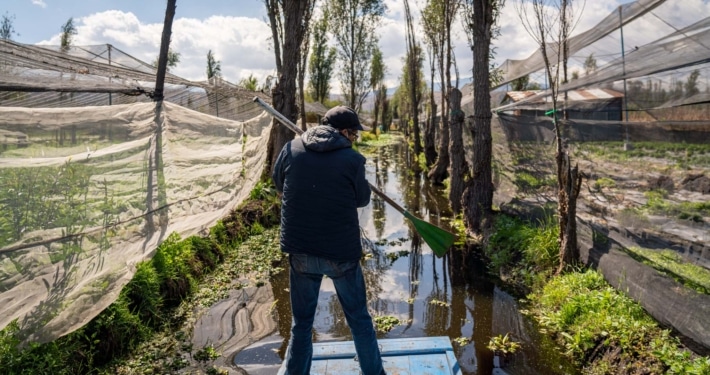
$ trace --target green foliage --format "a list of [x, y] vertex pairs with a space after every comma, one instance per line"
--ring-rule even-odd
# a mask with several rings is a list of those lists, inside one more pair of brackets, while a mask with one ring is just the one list
[[161, 278], [161, 292], [164, 297], [164, 302], [170, 306], [175, 306], [193, 290], [196, 284], [196, 280], [193, 276], [193, 271], [200, 271], [191, 266], [195, 266], [194, 254], [189, 242], [181, 241], [179, 234], [172, 232], [164, 242], [160, 244], [152, 260], [154, 266]]
[[73, 36], [77, 34], [77, 31], [73, 21], [73, 18], [69, 18], [66, 23], [61, 26], [60, 47], [62, 51], [67, 52], [71, 46], [73, 41]]
[[250, 74], [248, 77], [244, 78], [239, 81], [239, 85], [247, 90], [252, 91], [257, 91], [258, 86], [258, 82], [257, 78], [252, 75], [254, 74]]
[[271, 182], [267, 182], [259, 181], [254, 188], [250, 193], [250, 199], [255, 200], [274, 201], [278, 199], [277, 192], [275, 188]]
[[0, 368], [3, 374], [22, 374], [33, 375], [37, 374], [56, 375], [68, 375], [84, 373], [88, 373], [88, 369], [92, 367], [94, 352], [85, 352], [82, 343], [89, 341], [80, 333], [74, 334], [72, 338], [61, 338], [57, 341], [44, 344], [30, 343], [27, 347], [21, 348], [17, 335], [20, 330], [19, 323], [15, 320], [0, 331]]
[[0, 217], [0, 247], [19, 240], [23, 234], [39, 229], [62, 228], [65, 235], [77, 234], [84, 226], [104, 224], [96, 218], [92, 219], [88, 212], [87, 195], [92, 175], [91, 169], [83, 164], [68, 161], [57, 167], [15, 168], [5, 168], [0, 171], [0, 209], [3, 213]]
[[671, 277], [685, 286], [695, 290], [700, 293], [710, 294], [710, 271], [703, 267], [690, 263], [682, 258], [684, 257], [677, 252], [669, 249], [663, 250], [658, 250], [646, 249], [638, 247], [632, 247], [626, 250], [636, 259], [651, 266], [660, 272]]
[[646, 204], [640, 208], [652, 214], [658, 214], [675, 217], [682, 220], [687, 220], [697, 222], [704, 222], [703, 216], [710, 215], [710, 202], [686, 202], [674, 203], [667, 200], [668, 192], [663, 189], [646, 191], [644, 195], [647, 199]]
[[634, 149], [618, 152], [623, 149], [623, 142], [584, 142], [577, 145], [580, 150], [589, 153], [594, 157], [610, 161], [625, 162], [631, 160], [636, 160], [647, 166], [648, 162], [645, 158], [667, 159], [681, 166], [702, 165], [710, 165], [710, 144], [704, 143], [689, 144], [677, 142], [634, 142]]
[[[567, 355], [580, 364], [587, 359], [592, 352], [604, 351], [603, 347], [610, 346], [618, 347], [621, 352], [621, 361], [632, 363], [638, 358], [648, 358], [644, 362], [649, 373], [706, 373], [710, 368], [710, 360], [706, 358], [698, 358], [691, 360], [687, 351], [683, 350], [676, 340], [670, 338], [667, 331], [660, 329], [652, 318], [648, 316], [642, 307], [626, 296], [609, 285], [600, 273], [589, 270], [585, 272], [569, 273], [552, 279], [540, 290], [528, 296], [534, 307], [534, 311], [544, 328], [544, 332], [552, 333], [565, 348]], [[682, 372], [691, 368], [696, 372]], [[601, 365], [592, 363], [592, 367]]]
[[392, 316], [383, 315], [381, 316], [374, 316], [373, 320], [375, 324], [377, 332], [386, 333], [392, 330], [396, 326], [400, 324], [400, 320], [396, 317]]
[[336, 52], [335, 48], [328, 46], [328, 38], [327, 34], [328, 20], [327, 8], [324, 15], [314, 23], [312, 30], [312, 50], [309, 61], [308, 68], [309, 77], [308, 92], [314, 101], [324, 103], [328, 98], [331, 87], [330, 83], [335, 65]]
[[93, 340], [93, 347], [87, 348], [93, 351], [94, 361], [93, 365], [98, 366], [102, 366], [110, 362], [113, 358], [124, 355], [136, 348], [139, 344], [150, 336], [153, 331], [142, 322], [139, 316], [131, 313], [128, 300], [121, 294], [118, 299], [103, 311], [87, 325], [80, 330]]
[[328, 0], [326, 4], [330, 17], [329, 22], [329, 30], [337, 43], [337, 60], [341, 63], [339, 71], [339, 77], [342, 89], [348, 106], [358, 111], [362, 100], [369, 91], [370, 87], [370, 66], [372, 54], [377, 42], [377, 34], [376, 30], [385, 11], [386, 7], [382, 0], [363, 0], [355, 2], [344, 0]]
[[535, 224], [505, 215], [500, 215], [495, 218], [494, 225], [494, 233], [490, 236], [484, 252], [490, 260], [490, 269], [497, 272], [508, 270], [512, 272], [509, 276], [528, 287], [545, 280], [552, 272], [559, 261], [559, 247], [558, 243], [559, 229], [554, 219], [550, 217]]
[[602, 191], [600, 190], [616, 187], [616, 182], [612, 179], [607, 177], [603, 177], [598, 179], [594, 182], [593, 187], [596, 191]]
[[121, 292], [128, 302], [128, 306], [132, 313], [138, 316], [146, 325], [156, 328], [163, 322], [162, 310], [163, 304], [161, 290], [161, 283], [160, 276], [151, 262], [142, 262], [137, 265], [136, 272], [131, 280]]
[[492, 337], [486, 347], [491, 351], [500, 353], [504, 354], [513, 354], [520, 348], [521, 344], [510, 339], [508, 332], [504, 335], [499, 335]]
[[[175, 68], [178, 64], [180, 60], [181, 53], [173, 51], [172, 49], [169, 49], [167, 55], [166, 70], [169, 72], [171, 68]], [[156, 69], [159, 68], [159, 55], [153, 62], [152, 64]]]
[[220, 357], [220, 353], [215, 350], [214, 346], [210, 344], [199, 350], [192, 357], [199, 362], [205, 362], [213, 360]]
[[554, 187], [557, 183], [555, 179], [550, 177], [537, 177], [530, 173], [522, 171], [515, 174], [515, 179], [514, 184], [520, 189], [525, 192], [537, 191], [543, 188], [548, 187]]
[[215, 78], [220, 78], [222, 75], [221, 66], [221, 62], [217, 60], [211, 50], [209, 50], [207, 56], [207, 62], [206, 73], [208, 80]]

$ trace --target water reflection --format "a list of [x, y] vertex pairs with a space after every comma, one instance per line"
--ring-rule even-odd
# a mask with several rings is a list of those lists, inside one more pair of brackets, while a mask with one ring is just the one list
[[[371, 204], [360, 211], [360, 221], [364, 235], [376, 247], [372, 257], [362, 262], [370, 310], [374, 315], [389, 315], [398, 317], [402, 323], [386, 334], [378, 334], [378, 338], [396, 338], [438, 336], [447, 336], [452, 339], [465, 338], [470, 342], [462, 344], [454, 343], [454, 351], [464, 374], [493, 374], [493, 353], [485, 347], [491, 337], [506, 333], [522, 344], [522, 349], [505, 364], [504, 369], [508, 374], [573, 374], [577, 372], [564, 359], [557, 355], [550, 342], [539, 334], [531, 322], [520, 315], [516, 300], [496, 286], [495, 281], [487, 277], [483, 263], [461, 251], [450, 252], [443, 258], [435, 257], [429, 248], [415, 232], [403, 216], [374, 194]], [[430, 184], [421, 174], [406, 166], [414, 162], [404, 144], [377, 149], [376, 154], [368, 156], [367, 179], [413, 214], [448, 230], [451, 215], [443, 190]], [[331, 282], [327, 277], [322, 284], [314, 325], [314, 341], [353, 340]], [[279, 352], [283, 359], [288, 340], [291, 319], [288, 301], [288, 273], [282, 272], [274, 277], [272, 282], [279, 322], [279, 332], [284, 339]], [[457, 267], [461, 264], [466, 264], [462, 270]]]

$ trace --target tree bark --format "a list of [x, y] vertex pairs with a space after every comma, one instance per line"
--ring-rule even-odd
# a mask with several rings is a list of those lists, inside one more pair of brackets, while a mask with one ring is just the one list
[[449, 94], [451, 108], [449, 121], [451, 126], [450, 127], [451, 137], [449, 146], [450, 164], [449, 172], [450, 178], [449, 201], [454, 214], [460, 214], [462, 207], [462, 198], [464, 190], [464, 185], [468, 172], [468, 167], [465, 158], [463, 146], [463, 127], [465, 118], [465, 114], [461, 109], [461, 103], [462, 95], [461, 91], [456, 88], [452, 88]]
[[559, 223], [561, 231], [565, 232], [560, 234], [559, 240], [560, 244], [560, 264], [556, 273], [558, 274], [564, 271], [567, 266], [576, 264], [579, 260], [579, 250], [577, 242], [576, 207], [577, 200], [580, 190], [582, 178], [577, 165], [571, 167], [569, 155], [565, 153], [559, 158], [561, 174], [560, 181], [562, 185], [558, 193], [559, 205]]
[[473, 35], [474, 83], [474, 112], [472, 128], [470, 129], [473, 142], [472, 178], [468, 181], [463, 198], [465, 226], [470, 234], [481, 233], [484, 226], [492, 214], [492, 204], [494, 187], [492, 181], [492, 148], [490, 94], [490, 74], [488, 69], [490, 52], [491, 32], [493, 25], [493, 7], [489, 0], [473, 2], [473, 18], [474, 22]]
[[[311, 5], [311, 1], [287, 1], [283, 3], [284, 27], [284, 44], [282, 50], [283, 54], [281, 59], [284, 63], [277, 82], [272, 94], [273, 107], [292, 122], [296, 123], [298, 111], [296, 103], [296, 88], [298, 62], [300, 61], [301, 47], [309, 20], [304, 20], [304, 16]], [[280, 125], [274, 118], [270, 136], [270, 141], [267, 150], [267, 164], [263, 173], [271, 176], [276, 159], [284, 145], [295, 137], [289, 129]]]

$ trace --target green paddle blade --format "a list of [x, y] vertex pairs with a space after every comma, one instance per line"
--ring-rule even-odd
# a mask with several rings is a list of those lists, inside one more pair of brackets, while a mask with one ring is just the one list
[[432, 250], [438, 257], [442, 257], [446, 253], [456, 240], [457, 236], [454, 234], [418, 218], [406, 211], [403, 212], [405, 217], [411, 221], [417, 231]]

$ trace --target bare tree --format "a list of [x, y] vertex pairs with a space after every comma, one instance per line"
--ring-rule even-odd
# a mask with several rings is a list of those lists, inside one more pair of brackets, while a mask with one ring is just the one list
[[490, 72], [492, 51], [490, 46], [492, 40], [498, 35], [499, 30], [496, 24], [505, 0], [464, 0], [464, 26], [473, 55], [474, 91], [474, 103], [473, 124], [469, 130], [474, 143], [473, 147], [472, 176], [467, 180], [462, 199], [463, 203], [464, 219], [467, 230], [471, 233], [480, 233], [482, 224], [489, 221], [492, 211], [493, 190], [492, 173], [492, 147], [490, 98], [491, 78]]
[[282, 71], [282, 57], [281, 50], [284, 36], [282, 10], [283, 6], [282, 4], [283, 0], [263, 0], [266, 8], [270, 26], [272, 33], [272, 39], [276, 68], [277, 73]]
[[15, 16], [10, 14], [6, 12], [2, 17], [2, 21], [0, 21], [0, 39], [7, 40], [11, 40], [13, 35], [13, 34], [19, 36], [19, 35], [14, 28], [14, 24]]
[[[579, 261], [579, 250], [577, 246], [576, 203], [581, 184], [582, 178], [577, 165], [572, 168], [566, 140], [563, 136], [563, 128], [566, 124], [566, 120], [558, 121], [558, 97], [560, 81], [559, 73], [561, 66], [566, 75], [566, 57], [567, 41], [576, 17], [572, 7], [572, 0], [563, 0], [559, 2], [551, 0], [533, 0], [526, 2], [520, 0], [516, 5], [517, 11], [524, 26], [528, 32], [539, 45], [545, 66], [545, 70], [548, 80], [552, 106], [552, 121], [554, 126], [556, 143], [556, 170], [558, 185], [558, 220], [559, 228], [560, 264], [556, 273], [562, 272], [569, 265]], [[524, 4], [529, 4], [527, 10]]]

